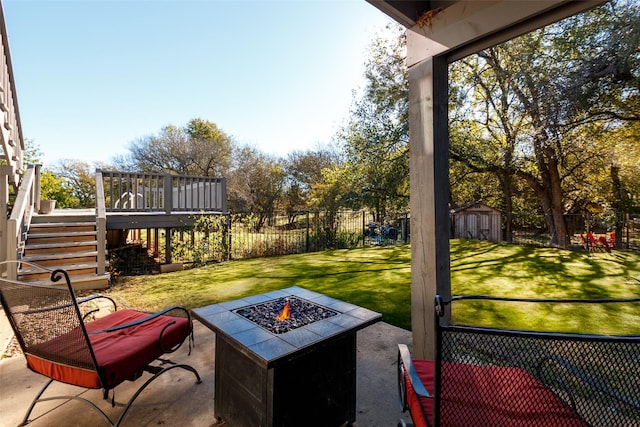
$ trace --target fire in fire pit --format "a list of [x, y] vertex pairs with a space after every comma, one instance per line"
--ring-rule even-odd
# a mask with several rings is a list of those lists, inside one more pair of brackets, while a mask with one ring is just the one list
[[277, 334], [282, 334], [311, 323], [337, 315], [337, 312], [325, 307], [295, 296], [288, 296], [258, 304], [239, 308], [232, 311], [253, 322], [272, 333]]
[[280, 321], [282, 321], [287, 320], [290, 316], [290, 304], [288, 301], [284, 306], [282, 310], [279, 315], [276, 316], [276, 319]]

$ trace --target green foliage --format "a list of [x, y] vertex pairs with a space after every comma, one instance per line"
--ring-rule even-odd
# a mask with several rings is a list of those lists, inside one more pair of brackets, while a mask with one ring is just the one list
[[394, 212], [406, 210], [408, 206], [409, 185], [408, 118], [408, 77], [405, 64], [406, 50], [404, 33], [400, 27], [394, 27], [397, 31], [397, 37], [393, 39], [378, 37], [372, 42], [370, 55], [365, 66], [365, 74], [367, 84], [360, 98], [354, 100], [350, 118], [338, 136], [343, 148], [345, 159], [343, 176], [347, 183], [348, 190], [342, 197], [343, 205], [353, 209], [368, 208], [375, 212], [379, 220]]
[[42, 200], [56, 200], [56, 207], [61, 208], [71, 207], [77, 205], [77, 200], [73, 195], [73, 189], [64, 178], [48, 170], [42, 170], [40, 178], [40, 187], [41, 191], [40, 198]]
[[63, 179], [66, 187], [70, 191], [72, 198], [65, 207], [72, 208], [91, 208], [95, 207], [95, 175], [91, 169], [89, 164], [85, 162], [70, 160], [61, 160], [54, 168], [55, 174]]
[[38, 145], [33, 140], [25, 138], [25, 149], [23, 153], [23, 163], [26, 165], [32, 165], [41, 164], [42, 162], [41, 157], [42, 159], [43, 153]]
[[185, 127], [178, 127], [171, 125], [163, 127], [157, 135], [149, 135], [131, 143], [129, 149], [130, 153], [128, 157], [122, 158], [119, 162], [138, 171], [144, 172], [167, 173], [204, 176], [227, 176], [230, 167], [233, 144], [231, 138], [219, 129], [214, 123], [194, 117]]
[[[515, 213], [515, 206], [545, 214], [547, 228], [557, 244], [563, 246], [568, 243], [564, 213], [589, 210], [628, 209], [630, 205], [622, 200], [630, 193], [637, 193], [626, 173], [619, 173], [620, 148], [612, 134], [640, 119], [640, 55], [636, 47], [640, 44], [640, 11], [638, 3], [615, 1], [470, 56], [451, 65], [450, 115], [451, 157], [458, 164], [454, 170], [460, 176], [452, 176], [452, 199], [461, 200], [472, 195], [495, 199], [500, 193], [504, 198], [496, 205], [508, 213]], [[640, 150], [636, 143], [630, 157], [637, 160]]]
[[[228, 254], [227, 228], [227, 217], [222, 215], [208, 215], [202, 214], [195, 218], [193, 228], [186, 230], [173, 230], [173, 235], [171, 239], [172, 254], [175, 259], [191, 259], [192, 265], [197, 267], [202, 266], [212, 261], [222, 261], [219, 254]], [[190, 234], [187, 242], [181, 239], [177, 239], [176, 235], [186, 232]]]
[[251, 147], [242, 147], [234, 169], [229, 177], [228, 182], [234, 182], [233, 186], [229, 186], [228, 191], [229, 207], [230, 211], [248, 211], [257, 212], [258, 220], [255, 225], [257, 232], [264, 226], [265, 222], [277, 208], [285, 185], [286, 174], [281, 161], [272, 156], [267, 155]]
[[322, 184], [324, 179], [323, 174], [325, 169], [331, 169], [337, 166], [340, 162], [339, 155], [335, 152], [328, 149], [309, 150], [304, 152], [300, 151], [295, 151], [289, 154], [283, 165], [286, 174], [283, 192], [281, 199], [281, 208], [287, 211], [291, 223], [295, 220], [296, 215], [303, 211], [316, 208], [311, 201], [311, 195], [315, 188]]

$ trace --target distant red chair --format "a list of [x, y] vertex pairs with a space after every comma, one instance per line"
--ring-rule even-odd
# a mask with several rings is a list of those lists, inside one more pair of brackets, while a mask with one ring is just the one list
[[594, 251], [601, 249], [601, 247], [597, 240], [592, 232], [588, 232], [586, 236], [582, 234], [580, 235], [582, 240], [583, 247], [589, 252]]
[[[116, 310], [115, 303], [110, 298], [98, 295], [77, 300], [67, 271], [59, 269], [51, 272], [51, 285], [42, 285], [0, 278], [0, 299], [26, 360], [29, 369], [49, 379], [31, 403], [21, 425], [29, 424], [29, 417], [37, 403], [50, 400], [69, 399], [80, 401], [99, 413], [112, 426], [118, 426], [134, 401], [147, 386], [160, 375], [174, 368], [181, 368], [193, 372], [197, 383], [202, 383], [199, 374], [193, 367], [159, 358], [164, 354], [176, 351], [188, 337], [190, 350], [193, 336], [192, 325], [189, 311], [181, 307], [172, 307], [153, 314], [129, 309]], [[134, 381], [142, 376], [145, 371], [152, 374], [128, 401], [115, 422], [91, 401], [79, 396], [62, 396], [42, 397], [47, 388], [55, 381], [90, 389], [102, 389], [104, 399], [111, 397], [112, 405], [116, 406], [112, 390], [126, 380]], [[98, 318], [101, 306], [95, 303], [101, 298], [112, 306], [114, 311]], [[52, 270], [29, 263], [23, 263], [47, 271]], [[63, 276], [67, 284], [56, 284]], [[161, 364], [152, 365], [157, 359]]]
[[598, 239], [598, 241], [600, 245], [605, 251], [610, 252], [611, 252], [611, 247], [605, 236], [600, 236]]

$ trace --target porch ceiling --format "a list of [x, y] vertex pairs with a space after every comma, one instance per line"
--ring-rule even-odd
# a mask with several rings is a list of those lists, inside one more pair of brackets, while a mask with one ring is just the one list
[[518, 0], [370, 0], [365, 0], [387, 15], [422, 38], [415, 38], [409, 42], [423, 45], [413, 49], [414, 53], [421, 52], [418, 58], [408, 54], [407, 65], [411, 66], [426, 58], [446, 52], [452, 61], [485, 48], [505, 41], [604, 3], [609, 0]]
[[457, 0], [366, 0], [405, 27], [410, 28], [414, 26], [422, 15], [426, 12], [437, 10], [441, 8], [445, 8], [457, 2]]

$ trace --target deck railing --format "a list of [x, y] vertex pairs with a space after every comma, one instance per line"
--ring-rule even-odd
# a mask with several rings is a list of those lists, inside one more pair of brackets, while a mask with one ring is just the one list
[[[28, 211], [14, 212], [17, 205], [26, 199], [31, 199], [34, 195], [25, 195], [25, 191], [19, 190], [20, 185], [31, 191], [33, 187], [34, 171], [28, 172], [23, 177], [24, 167], [23, 161], [24, 153], [24, 143], [21, 125], [9, 46], [2, 4], [0, 4], [0, 146], [0, 261], [16, 258], [20, 249], [19, 243], [14, 238], [15, 231], [9, 229], [13, 227], [21, 228], [16, 222], [16, 216], [20, 216], [19, 222], [30, 218], [31, 207], [24, 207]], [[14, 209], [9, 203], [10, 196], [13, 201]], [[5, 266], [0, 266], [0, 272], [4, 271]], [[29, 174], [29, 183], [24, 182]], [[15, 277], [15, 272], [8, 272]]]
[[185, 212], [227, 212], [227, 206], [226, 179], [219, 177], [202, 177], [153, 173], [141, 173], [97, 170], [96, 182], [102, 182], [106, 212], [154, 212], [158, 213]]
[[3, 117], [0, 121], [0, 141], [3, 151], [3, 158], [10, 169], [8, 174], [8, 180], [16, 189], [20, 181], [20, 176], [24, 168], [23, 162], [24, 144], [14, 79], [6, 27], [4, 24], [4, 12], [0, 3], [0, 18], [2, 25], [0, 25], [0, 36], [2, 39], [0, 43], [0, 113]]

